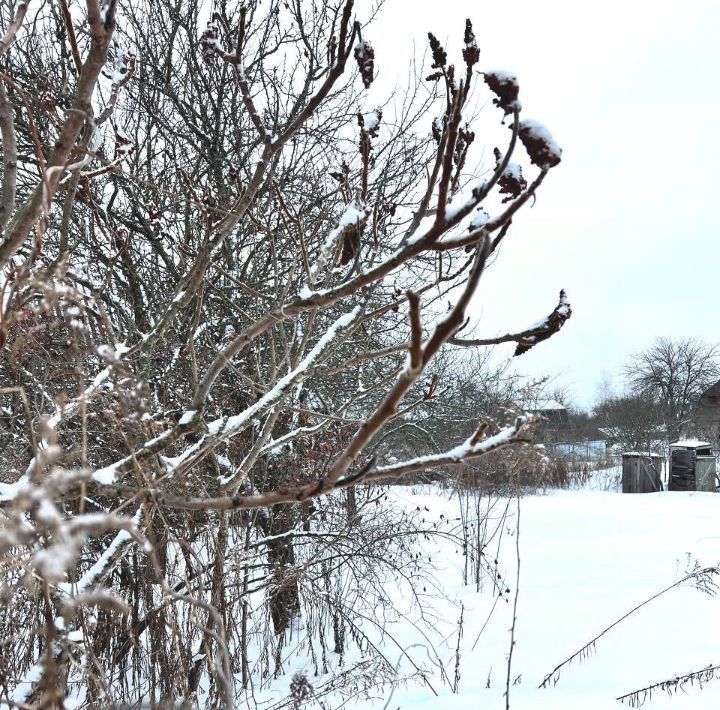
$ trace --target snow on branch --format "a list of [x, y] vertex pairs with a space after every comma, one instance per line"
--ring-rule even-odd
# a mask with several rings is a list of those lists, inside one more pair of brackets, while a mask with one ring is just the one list
[[368, 40], [360, 40], [355, 48], [354, 55], [363, 83], [366, 89], [370, 87], [374, 78], [374, 66], [375, 54], [374, 49]]
[[451, 344], [459, 346], [485, 346], [511, 342], [518, 343], [513, 356], [522, 355], [539, 343], [550, 338], [559, 331], [572, 314], [572, 310], [565, 291], [561, 290], [558, 304], [552, 312], [545, 318], [526, 329], [517, 333], [511, 333], [493, 338], [479, 339], [470, 339], [452, 338]]
[[519, 84], [516, 76], [511, 72], [499, 70], [484, 72], [484, 81], [497, 97], [493, 99], [493, 103], [500, 108], [507, 114], [517, 110], [521, 107], [518, 100], [519, 92]]
[[557, 665], [548, 673], [544, 677], [538, 688], [547, 688], [558, 683], [561, 670], [576, 660], [584, 658], [588, 653], [594, 649], [598, 641], [608, 633], [638, 611], [655, 600], [669, 592], [684, 585], [688, 582], [692, 582], [700, 591], [713, 594], [717, 591], [717, 584], [716, 580], [720, 574], [720, 567], [714, 566], [712, 567], [698, 567], [680, 579], [670, 584], [635, 606], [604, 629], [583, 646]]
[[343, 258], [342, 263], [346, 263], [350, 260], [344, 256], [349, 252], [354, 255], [357, 251], [358, 245], [351, 247], [346, 246], [347, 243], [358, 242], [360, 230], [369, 217], [370, 210], [366, 205], [353, 201], [346, 205], [337, 225], [328, 235], [322, 245], [310, 272], [308, 284], [301, 292], [301, 298], [309, 298], [312, 294], [312, 290], [320, 274], [333, 253], [339, 238], [343, 239]]
[[[20, 484], [16, 484], [10, 492], [12, 506], [7, 508], [9, 521], [0, 533], [0, 556], [7, 554], [13, 547], [24, 546], [32, 550], [29, 565], [40, 578], [53, 585], [64, 581], [67, 572], [76, 562], [83, 546], [89, 537], [102, 535], [111, 531], [120, 530], [130, 537], [139, 539], [135, 520], [110, 513], [88, 513], [66, 516], [58, 506], [58, 499], [81, 482], [87, 482], [90, 477], [89, 472], [56, 470], [40, 482], [26, 479]], [[33, 525], [21, 521], [25, 513], [32, 515]], [[46, 537], [51, 541], [44, 545]]]
[[[138, 495], [152, 496], [161, 505], [168, 508], [188, 510], [226, 510], [263, 508], [286, 503], [307, 501], [325, 494], [330, 490], [377, 481], [396, 479], [407, 474], [439, 467], [456, 465], [508, 446], [530, 442], [530, 428], [535, 419], [531, 414], [518, 417], [514, 424], [485, 439], [474, 436], [447, 452], [417, 458], [384, 466], [375, 466], [373, 461], [356, 473], [337, 480], [329, 489], [315, 483], [294, 487], [283, 487], [263, 493], [206, 498], [178, 497], [154, 491], [137, 491]], [[481, 426], [478, 431], [482, 433], [485, 429]]]
[[[200, 440], [177, 457], [164, 457], [169, 474], [173, 473], [210, 447], [239, 433], [260, 413], [279, 402], [295, 384], [306, 376], [311, 368], [317, 364], [332, 343], [350, 330], [362, 313], [362, 307], [358, 306], [350, 312], [337, 319], [296, 367], [277, 381], [275, 385], [256, 402], [239, 414], [214, 420], [208, 424], [206, 433]], [[95, 482], [105, 486], [115, 483], [117, 475], [137, 460], [158, 452], [165, 447], [160, 445], [173, 438], [177, 440], [177, 427], [148, 442], [134, 454], [95, 472], [93, 478]], [[187, 428], [193, 426], [198, 416], [198, 411], [185, 411], [177, 426]]]
[[[110, 544], [102, 554], [75, 584], [64, 583], [59, 586], [70, 595], [74, 591], [75, 595], [84, 593], [98, 584], [109, 574], [127, 549], [135, 541], [130, 528], [120, 530], [115, 536]], [[137, 527], [140, 521], [141, 511], [140, 508], [131, 520], [131, 525]]]
[[[250, 407], [240, 414], [216, 420], [208, 425], [209, 434], [207, 438], [211, 439], [222, 440], [232, 437], [245, 427], [258, 414], [279, 401], [299, 381], [304, 377], [311, 367], [317, 364], [331, 344], [351, 328], [362, 313], [362, 306], [357, 306], [350, 312], [338, 318], [328, 329], [309, 352], [294, 369], [278, 380], [274, 387]], [[202, 446], [200, 442], [180, 456], [178, 463], [184, 461]]]
[[654, 693], [661, 691], [671, 696], [679, 691], [685, 692], [686, 686], [696, 686], [701, 689], [708, 683], [720, 677], [720, 665], [710, 664], [702, 669], [678, 675], [625, 694], [616, 698], [620, 703], [626, 703], [631, 707], [637, 708], [643, 706], [647, 700], [651, 700]]
[[[380, 105], [357, 103], [376, 76], [377, 58], [354, 0], [335, 3], [221, 3], [178, 14], [167, 3], [61, 2], [53, 14], [40, 2], [27, 36], [15, 35], [29, 4], [15, 2], [15, 17], [1, 41], [0, 130], [5, 157], [0, 205], [1, 374], [14, 386], [0, 388], [4, 475], [0, 488], [0, 542], [18, 619], [0, 630], [22, 636], [22, 659], [14, 661], [12, 685], [21, 684], [22, 702], [46, 704], [45, 688], [83, 703], [84, 683], [104, 702], [124, 701], [137, 691], [154, 696], [144, 644], [150, 639], [163, 693], [232, 704], [234, 683], [231, 657], [248, 658], [248, 638], [260, 638], [251, 622], [227, 636], [223, 620], [253, 612], [256, 600], [304, 583], [305, 557], [278, 563], [278, 545], [301, 544], [294, 533], [307, 523], [303, 538], [360, 538], [371, 525], [351, 487], [460, 463], [530, 440], [534, 419], [526, 415], [490, 431], [485, 423], [459, 444], [430, 405], [454, 389], [443, 366], [433, 367], [448, 345], [515, 342], [517, 356], [559, 331], [572, 312], [563, 293], [555, 311], [529, 329], [484, 341], [458, 340], [490, 255], [507, 235], [515, 215], [531, 202], [562, 151], [544, 127], [521, 118], [518, 79], [508, 71], [480, 71], [481, 52], [469, 19], [453, 61], [449, 46], [430, 33], [430, 91], [418, 73], [415, 89]], [[485, 178], [472, 172], [485, 147], [471, 121], [490, 94], [497, 123], [510, 128]], [[344, 488], [344, 495], [304, 505], [250, 515], [165, 515], [168, 510], [238, 510], [310, 501]], [[130, 625], [84, 607], [101, 605], [124, 614], [124, 602], [102, 587], [118, 581], [129, 593]], [[70, 308], [42, 294], [59, 281], [77, 295]], [[320, 548], [310, 564], [322, 564], [338, 551]], [[113, 666], [141, 669], [129, 680], [111, 671]], [[27, 76], [44, 78], [24, 100]], [[137, 575], [135, 542], [148, 555]], [[328, 584], [351, 558], [342, 551]], [[263, 545], [264, 554], [246, 565], [252, 545]], [[462, 426], [475, 424], [472, 408], [462, 412]], [[168, 656], [188, 647], [180, 664]], [[273, 662], [265, 640], [259, 656]], [[62, 65], [61, 76], [43, 69]]]
[[525, 119], [520, 123], [519, 136], [530, 158], [532, 163], [545, 170], [560, 164], [562, 151], [546, 127], [535, 120]]
[[[472, 436], [461, 444], [450, 450], [439, 454], [435, 454], [377, 467], [369, 470], [362, 480], [367, 482], [389, 478], [395, 478], [413, 472], [422, 471], [447, 465], [455, 465], [485, 455], [490, 452], [517, 443], [526, 443], [530, 441], [530, 426], [534, 421], [533, 415], [525, 415], [518, 418], [512, 426], [502, 429], [496, 434], [477, 441]], [[343, 479], [337, 483], [342, 487]]]

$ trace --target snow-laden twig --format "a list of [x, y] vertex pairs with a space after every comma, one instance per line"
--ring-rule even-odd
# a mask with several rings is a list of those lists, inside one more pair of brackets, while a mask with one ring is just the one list
[[[241, 431], [259, 414], [282, 399], [313, 366], [317, 364], [331, 343], [351, 328], [362, 312], [362, 307], [358, 306], [349, 313], [338, 318], [297, 366], [283, 377], [255, 403], [239, 414], [214, 420], [208, 424], [207, 432], [199, 441], [176, 457], [164, 459], [167, 465], [168, 473], [172, 474], [208, 447], [233, 437]], [[176, 432], [179, 427], [190, 427], [199, 413], [193, 410], [184, 413], [177, 427], [162, 434], [148, 442], [132, 455], [124, 458], [98, 470], [93, 475], [94, 481], [102, 485], [110, 485], [114, 483], [118, 474], [135, 461], [158, 452], [171, 437], [177, 438]]]
[[474, 442], [475, 435], [456, 447], [443, 453], [425, 456], [383, 466], [375, 466], [373, 459], [358, 472], [339, 479], [331, 484], [326, 479], [296, 487], [284, 487], [263, 493], [206, 498], [198, 497], [180, 497], [149, 489], [116, 488], [111, 486], [101, 489], [108, 493], [116, 492], [127, 495], [152, 497], [159, 505], [169, 508], [188, 510], [231, 510], [261, 508], [286, 503], [306, 501], [324, 494], [329, 490], [344, 488], [358, 484], [398, 478], [406, 474], [443, 466], [457, 465], [510, 445], [530, 442], [528, 428], [534, 420], [532, 416], [526, 415], [517, 418], [515, 423], [494, 435]]
[[595, 647], [596, 642], [634, 613], [659, 597], [693, 579], [701, 589], [713, 590], [715, 585], [714, 578], [720, 574], [720, 567], [716, 566], [698, 569], [688, 574], [679, 580], [669, 585], [637, 605], [604, 629], [592, 639], [566, 659], [554, 667], [544, 678], [538, 687], [543, 688], [548, 687], [551, 681], [555, 685], [559, 679], [561, 669], [576, 659], [586, 657]]
[[[72, 584], [66, 583], [59, 585], [60, 589], [70, 594], [74, 590], [75, 594], [82, 594], [99, 583], [109, 574], [122, 556], [135, 539], [129, 530], [123, 529], [118, 532], [108, 547], [89, 569], [82, 575], [78, 581]], [[131, 520], [133, 525], [137, 526], [140, 522], [141, 510], [139, 509]]]
[[559, 331], [572, 314], [572, 309], [566, 295], [565, 291], [561, 290], [558, 304], [554, 310], [546, 317], [525, 329], [516, 333], [510, 333], [493, 338], [477, 339], [471, 339], [453, 338], [450, 342], [454, 345], [470, 347], [493, 345], [514, 341], [517, 345], [514, 355], [518, 356], [523, 354], [539, 343], [548, 339]]
[[97, 374], [90, 385], [76, 398], [58, 407], [57, 411], [50, 418], [48, 423], [50, 427], [55, 428], [62, 422], [67, 422], [79, 413], [82, 403], [87, 401], [101, 389], [119, 363], [122, 356], [127, 350], [124, 344], [118, 343], [113, 347], [105, 345], [98, 346], [98, 354], [110, 363]]
[[720, 671], [720, 665], [709, 664], [705, 668], [687, 673], [664, 680], [625, 694], [616, 698], [619, 702], [626, 703], [631, 707], [641, 707], [647, 699], [651, 699], [654, 692], [663, 691], [671, 696], [679, 690], [684, 690], [685, 686], [697, 684], [700, 689], [707, 683], [718, 678]]
[[307, 286], [300, 294], [301, 298], [308, 298], [312, 291], [319, 276], [335, 249], [339, 238], [353, 231], [357, 231], [367, 219], [371, 210], [365, 205], [352, 201], [345, 208], [336, 226], [328, 235], [322, 245], [314, 263], [311, 268]]

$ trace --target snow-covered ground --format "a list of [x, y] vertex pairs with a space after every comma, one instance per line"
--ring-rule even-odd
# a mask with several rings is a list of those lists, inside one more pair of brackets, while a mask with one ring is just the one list
[[[673, 589], [640, 609], [599, 640], [590, 656], [563, 667], [556, 684], [541, 690], [538, 686], [548, 672], [632, 608], [683, 577], [698, 564], [705, 567], [720, 563], [720, 496], [703, 493], [666, 493], [624, 496], [611, 488], [616, 471], [597, 474], [584, 489], [524, 496], [520, 502], [520, 578], [510, 700], [512, 709], [624, 708], [615, 698], [636, 689], [720, 662], [720, 600], [689, 583]], [[506, 521], [486, 552], [491, 565], [497, 557], [503, 587], [511, 589], [499, 599], [488, 580], [480, 591], [462, 584], [463, 557], [456, 544], [437, 537], [417, 542], [419, 553], [433, 557], [437, 587], [419, 590], [426, 607], [425, 624], [419, 623], [417, 603], [399, 584], [394, 597], [405, 617], [387, 624], [387, 636], [376, 634], [378, 645], [388, 657], [396, 660], [399, 674], [412, 675], [416, 667], [425, 671], [426, 683], [418, 677], [371, 700], [337, 695], [323, 697], [324, 708], [442, 708], [462, 710], [505, 707], [505, 683], [516, 575], [516, 507], [512, 501]], [[421, 509], [426, 519], [457, 528], [460, 508], [457, 497], [430, 487], [393, 488], [397, 504]], [[671, 698], [661, 690], [646, 700], [644, 708], [720, 708], [720, 678], [700, 690], [690, 685]], [[290, 675], [279, 678], [261, 706], [272, 707], [271, 698], [287, 692]], [[464, 611], [459, 650], [459, 680], [456, 693], [452, 692], [455, 677], [461, 605]], [[303, 670], [302, 658], [289, 662], [292, 670]], [[307, 676], [316, 687], [325, 679]], [[346, 658], [348, 667], [359, 659]], [[498, 505], [497, 519], [505, 506]]]

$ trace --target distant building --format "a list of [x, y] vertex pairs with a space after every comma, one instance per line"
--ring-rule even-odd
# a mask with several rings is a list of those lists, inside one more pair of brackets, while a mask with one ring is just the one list
[[528, 413], [539, 415], [542, 419], [536, 428], [536, 440], [545, 445], [549, 454], [569, 460], [586, 462], [604, 460], [607, 455], [606, 440], [595, 426], [590, 425], [586, 416], [569, 411], [566, 406], [554, 399], [538, 399], [525, 408]]
[[547, 421], [543, 423], [549, 427], [557, 428], [567, 423], [569, 418], [568, 409], [564, 405], [557, 401], [552, 399], [546, 399], [542, 400], [536, 400], [529, 405], [526, 409], [528, 413], [542, 416]]

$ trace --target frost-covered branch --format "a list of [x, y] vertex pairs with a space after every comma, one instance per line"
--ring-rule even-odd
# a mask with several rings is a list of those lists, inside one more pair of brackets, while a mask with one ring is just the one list
[[531, 442], [529, 428], [533, 421], [531, 417], [521, 417], [510, 427], [503, 429], [495, 435], [474, 442], [470, 439], [449, 451], [382, 466], [369, 465], [358, 472], [338, 480], [329, 488], [321, 481], [293, 488], [287, 487], [255, 495], [238, 495], [213, 498], [182, 498], [150, 490], [107, 487], [103, 489], [107, 492], [117, 491], [127, 495], [132, 491], [133, 496], [151, 497], [164, 507], [186, 510], [233, 510], [263, 508], [288, 503], [304, 502], [326, 494], [331, 490], [368, 483], [398, 479], [404, 475], [440, 467], [457, 465], [511, 445]]
[[551, 314], [542, 320], [526, 329], [516, 333], [510, 333], [493, 338], [479, 339], [471, 339], [453, 338], [450, 342], [454, 345], [469, 347], [485, 346], [513, 342], [518, 343], [514, 355], [517, 356], [523, 354], [539, 343], [550, 338], [559, 331], [572, 314], [571, 306], [567, 299], [565, 291], [561, 290], [558, 304]]
[[[348, 638], [341, 614], [357, 618], [360, 594], [339, 584], [345, 568], [380, 590], [371, 570], [388, 563], [388, 540], [382, 490], [372, 486], [431, 469], [468, 472], [462, 465], [506, 448], [497, 460], [515, 460], [533, 432], [516, 387], [504, 392], [501, 403], [456, 412], [452, 398], [461, 367], [450, 346], [515, 341], [519, 352], [557, 332], [571, 313], [564, 299], [548, 318], [522, 331], [487, 340], [459, 340], [490, 256], [510, 234], [511, 221], [537, 198], [562, 154], [546, 128], [525, 118], [518, 79], [509, 71], [484, 71], [471, 21], [460, 27], [458, 60], [430, 33], [430, 74], [418, 71], [407, 91], [376, 99], [366, 94], [384, 60], [372, 42], [375, 14], [349, 0], [215, 4], [199, 13], [166, 1], [87, 0], [86, 5], [63, 1], [4, 7], [3, 21], [13, 23], [1, 44], [0, 123], [4, 157], [0, 296], [0, 446], [2, 461], [0, 549], [8, 601], [0, 618], [0, 631], [20, 642], [0, 675], [0, 690], [49, 707], [71, 701], [122, 706], [174, 697], [178, 702], [228, 706], [237, 701], [236, 679], [255, 689], [250, 647], [257, 640], [267, 679], [283, 670], [286, 636], [306, 603], [314, 605], [309, 618], [331, 621], [338, 659]], [[472, 119], [493, 96], [499, 145], [482, 146]], [[392, 574], [414, 575], [398, 557]], [[255, 614], [258, 598], [270, 614]]]

